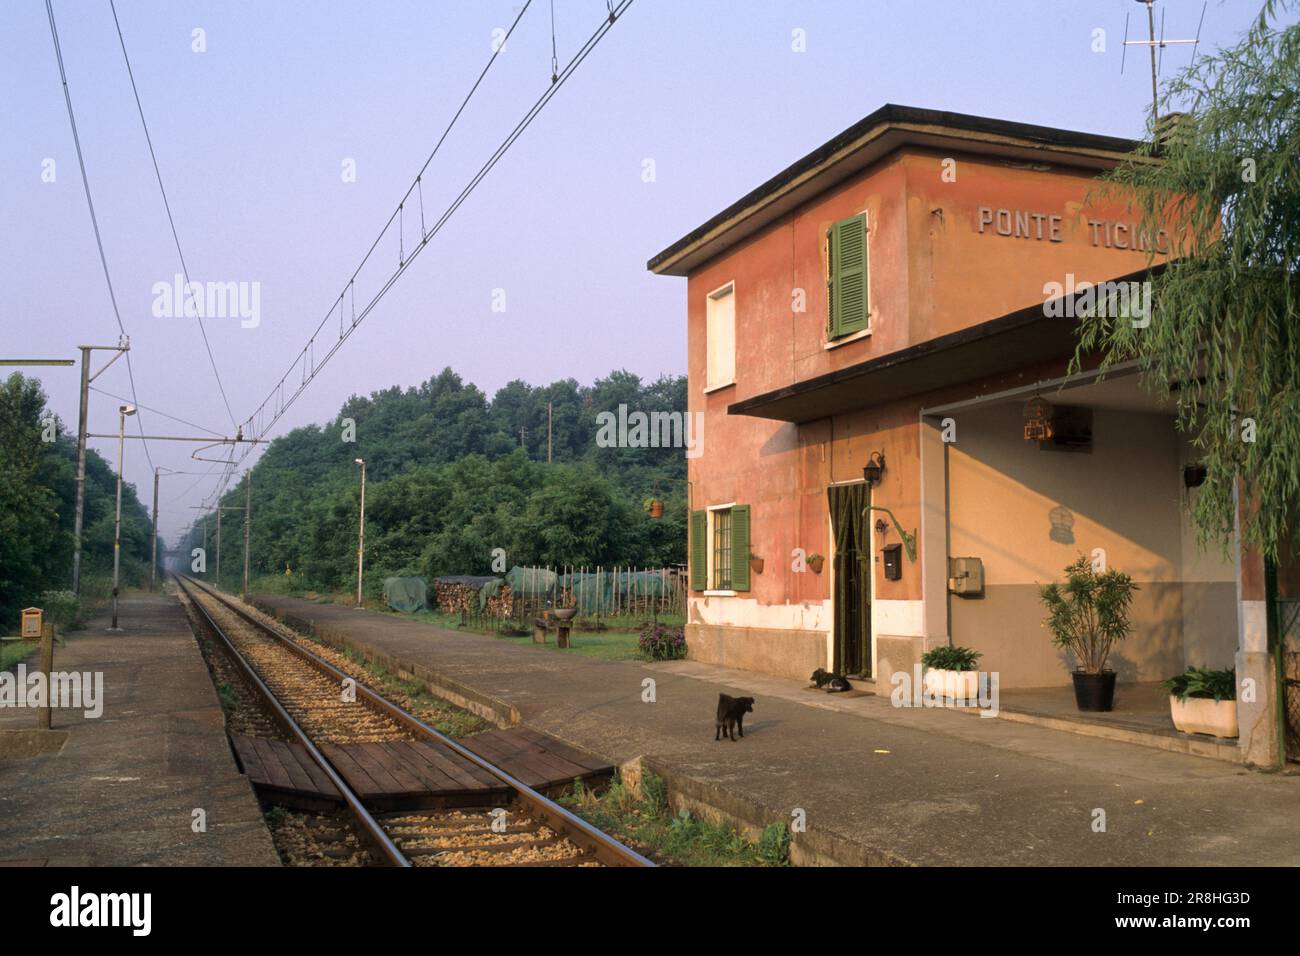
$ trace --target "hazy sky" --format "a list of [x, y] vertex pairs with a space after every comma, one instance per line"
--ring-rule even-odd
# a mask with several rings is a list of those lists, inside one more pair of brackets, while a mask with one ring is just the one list
[[[348, 395], [421, 382], [448, 364], [489, 393], [516, 377], [539, 384], [570, 375], [585, 383], [620, 367], [650, 378], [685, 371], [685, 280], [650, 276], [645, 260], [779, 170], [887, 101], [1127, 137], [1140, 135], [1150, 98], [1146, 50], [1132, 48], [1120, 74], [1125, 14], [1132, 14], [1131, 32], [1145, 38], [1145, 8], [1130, 0], [856, 0], [638, 0], [280, 423], [276, 433], [332, 417]], [[249, 415], [294, 359], [391, 213], [490, 54], [494, 30], [508, 25], [524, 0], [324, 2], [117, 0], [118, 13], [192, 280], [260, 284], [260, 326], [243, 329], [238, 318], [208, 318], [207, 333], [238, 421]], [[95, 248], [43, 0], [0, 1], [0, 356], [75, 357], [80, 344], [113, 344], [118, 333]], [[170, 282], [179, 267], [107, 0], [55, 0], [55, 12], [89, 178], [133, 360], [139, 402], [218, 432], [231, 432], [195, 319], [153, 317], [154, 283]], [[443, 210], [551, 80], [550, 3], [536, 0], [424, 178], [426, 218]], [[163, 479], [161, 527], [169, 540], [189, 522], [215, 480], [179, 474]], [[554, 0], [559, 61], [564, 64], [605, 15], [605, 0]], [[1211, 0], [1202, 31], [1203, 50], [1234, 41], [1257, 12], [1257, 0]], [[54, 409], [75, 430], [78, 372], [70, 367], [40, 372]], [[1167, 37], [1192, 37], [1201, 13], [1201, 0], [1165, 0]], [[153, 477], [139, 442], [128, 443], [126, 475], [147, 502]], [[152, 442], [154, 464], [200, 472], [186, 445]], [[118, 400], [92, 392], [91, 431], [116, 431]], [[142, 409], [142, 424], [149, 434], [192, 434], [194, 429]], [[121, 361], [95, 384], [116, 396], [130, 394]], [[1189, 62], [1189, 47], [1167, 49], [1163, 76]], [[1106, 30], [1106, 53], [1092, 52], [1096, 28]], [[392, 244], [376, 251], [377, 262], [396, 265]], [[194, 29], [205, 31], [206, 53], [192, 51]], [[806, 52], [792, 50], [794, 30], [804, 31]], [[493, 312], [494, 290], [504, 290], [506, 310]], [[355, 162], [356, 182], [341, 175], [348, 160]], [[95, 441], [111, 461], [116, 442]], [[51, 158], [56, 181], [41, 181]]]

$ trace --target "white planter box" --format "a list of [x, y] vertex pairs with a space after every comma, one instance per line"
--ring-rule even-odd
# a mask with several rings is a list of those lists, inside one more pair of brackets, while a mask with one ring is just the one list
[[1207, 734], [1222, 738], [1234, 738], [1238, 736], [1237, 704], [1235, 700], [1217, 701], [1211, 698], [1188, 698], [1184, 701], [1175, 695], [1170, 695], [1170, 701], [1172, 721], [1180, 732]]
[[978, 671], [959, 671], [930, 668], [925, 671], [924, 682], [927, 692], [936, 697], [970, 702], [973, 707], [978, 699]]

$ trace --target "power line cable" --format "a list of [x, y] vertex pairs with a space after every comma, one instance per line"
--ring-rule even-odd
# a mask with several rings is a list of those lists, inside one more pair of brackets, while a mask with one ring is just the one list
[[[217, 437], [225, 437], [222, 433], [164, 412], [146, 405], [140, 404], [138, 406], [172, 421], [195, 428]], [[119, 401], [132, 401], [130, 400], [92, 385], [89, 389]]]
[[[399, 244], [399, 265], [358, 314], [355, 303], [355, 279], [394, 221], [400, 219], [403, 204], [420, 183], [419, 175], [354, 272], [310, 339], [259, 407], [246, 421], [245, 433], [261, 438], [269, 431], [396, 282], [419, 254], [479, 185], [605, 35], [633, 0], [622, 0], [610, 13], [543, 93], [430, 229], [422, 232], [421, 240], [407, 257]], [[315, 340], [333, 314], [335, 306], [340, 309], [340, 333], [333, 345], [318, 363], [314, 357]], [[302, 365], [302, 379], [296, 390], [285, 399], [285, 385], [290, 375]], [[342, 310], [351, 292], [352, 316], [350, 324], [344, 326]], [[268, 422], [261, 421], [269, 406], [275, 409]], [[506, 35], [506, 40], [527, 8], [527, 3]], [[236, 464], [241, 463], [251, 451], [251, 447], [242, 453]]]
[[[94, 235], [116, 322], [123, 340], [129, 341], [120, 313], [103, 244], [86, 170], [72, 103], [51, 0], [45, 0], [51, 33], [73, 138]], [[133, 403], [139, 407], [130, 353], [125, 353]], [[149, 450], [140, 416], [136, 415], [136, 422], [146, 457], [152, 469], [154, 465]]]
[[[117, 14], [114, 0], [110, 0], [110, 6], [135, 100], [168, 220], [186, 283], [186, 296], [190, 295], [191, 284], [187, 266], [172, 213], [147, 123]], [[196, 318], [215, 379], [232, 426], [238, 428], [206, 332], [202, 317], [196, 311]]]

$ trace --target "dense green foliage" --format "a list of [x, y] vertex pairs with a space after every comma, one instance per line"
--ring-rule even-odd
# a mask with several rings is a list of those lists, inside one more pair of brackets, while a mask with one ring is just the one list
[[1105, 366], [1136, 359], [1154, 391], [1176, 400], [1179, 426], [1193, 438], [1208, 474], [1194, 499], [1192, 517], [1201, 539], [1225, 546], [1232, 540], [1237, 517], [1237, 479], [1258, 506], [1242, 509], [1242, 537], [1276, 561], [1286, 548], [1289, 522], [1300, 494], [1300, 291], [1296, 274], [1300, 250], [1300, 25], [1276, 27], [1276, 11], [1296, 4], [1269, 2], [1239, 45], [1199, 58], [1165, 88], [1160, 113], [1186, 110], [1173, 135], [1158, 147], [1149, 143], [1110, 176], [1115, 188], [1136, 195], [1142, 231], [1170, 228], [1175, 260], [1153, 276], [1150, 326], [1121, 319], [1093, 318], [1083, 322], [1080, 353], [1102, 350]]
[[[71, 578], [76, 475], [76, 436], [65, 434], [62, 424], [47, 411], [45, 395], [38, 381], [15, 373], [0, 383], [0, 632], [17, 631], [20, 608], [40, 603], [43, 592], [68, 588]], [[87, 452], [83, 550], [83, 594], [95, 576], [111, 573], [116, 479], [109, 465], [91, 449]], [[141, 580], [150, 559], [150, 519], [130, 484], [123, 486], [123, 520], [122, 535], [124, 579], [129, 582]], [[53, 418], [55, 441], [45, 441], [49, 419]]]
[[[667, 376], [649, 384], [622, 370], [585, 387], [570, 379], [539, 387], [511, 381], [491, 399], [448, 369], [418, 387], [390, 389], [348, 400], [332, 423], [299, 428], [272, 442], [252, 472], [252, 573], [291, 574], [297, 587], [344, 591], [355, 583], [359, 498], [359, 457], [366, 460], [366, 593], [378, 594], [384, 575], [492, 574], [493, 549], [504, 549], [505, 565], [658, 566], [684, 562], [686, 509], [685, 460], [682, 448], [597, 447], [597, 414], [626, 405], [629, 411], [685, 411], [685, 378]], [[222, 577], [233, 585], [242, 566], [242, 515], [228, 510], [223, 517]], [[651, 493], [667, 502], [663, 519], [649, 519], [640, 504]], [[208, 574], [214, 573], [215, 513], [207, 516]], [[222, 504], [243, 507], [244, 486], [231, 484]], [[189, 536], [186, 550], [204, 544], [203, 518]], [[552, 403], [552, 464], [547, 463], [547, 402]], [[349, 441], [349, 419], [355, 422], [355, 441]]]

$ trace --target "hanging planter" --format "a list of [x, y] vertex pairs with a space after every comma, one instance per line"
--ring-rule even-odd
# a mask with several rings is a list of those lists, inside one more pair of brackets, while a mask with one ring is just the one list
[[664, 503], [661, 499], [651, 498], [646, 498], [643, 503], [643, 508], [651, 519], [658, 519], [662, 518], [664, 511]]
[[822, 572], [824, 564], [824, 556], [817, 553], [813, 553], [807, 557], [806, 561], [807, 565], [814, 573], [819, 574]]
[[749, 561], [751, 569], [755, 574], [762, 574], [764, 567], [764, 559], [760, 556], [751, 553], [750, 556]]

